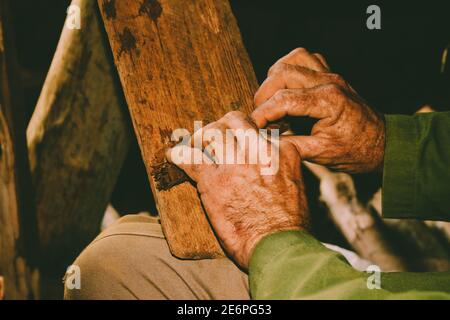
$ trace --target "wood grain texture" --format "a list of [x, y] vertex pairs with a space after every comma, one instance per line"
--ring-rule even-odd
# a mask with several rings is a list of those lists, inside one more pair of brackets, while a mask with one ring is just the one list
[[154, 165], [162, 161], [164, 151], [170, 143], [171, 133], [178, 128], [186, 128], [192, 133], [195, 121], [201, 121], [205, 124], [215, 120], [232, 110], [251, 111], [257, 83], [252, 66], [242, 41], [238, 27], [227, 0], [138, 0], [98, 0], [113, 53], [149, 177], [164, 231], [172, 254], [181, 258], [213, 258], [223, 254], [204, 213], [195, 187], [187, 182], [165, 191], [157, 190], [152, 173]]
[[35, 110], [27, 130], [27, 136], [33, 180], [36, 192], [36, 202], [40, 242], [42, 249], [41, 268], [57, 278], [58, 284], [67, 267], [88, 243], [99, 233], [102, 218], [110, 198], [127, 152], [132, 132], [125, 104], [104, 31], [96, 2], [91, 0], [73, 0], [72, 4], [81, 7], [81, 30], [64, 27], [61, 37]]
[[6, 299], [22, 299], [37, 298], [37, 273], [35, 254], [37, 250], [36, 243], [37, 238], [35, 212], [32, 204], [31, 183], [26, 145], [24, 112], [21, 102], [21, 92], [17, 76], [18, 69], [12, 36], [11, 24], [9, 20], [8, 1], [0, 1], [0, 279], [0, 300], [4, 295]]

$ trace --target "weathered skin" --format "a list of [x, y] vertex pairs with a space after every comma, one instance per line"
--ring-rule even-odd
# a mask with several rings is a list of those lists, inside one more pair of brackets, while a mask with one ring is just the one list
[[332, 169], [354, 173], [369, 172], [379, 168], [382, 164], [384, 154], [385, 134], [383, 117], [370, 108], [358, 95], [339, 75], [331, 73], [329, 68], [322, 56], [308, 53], [305, 49], [296, 49], [273, 65], [269, 71], [268, 77], [261, 86], [254, 97], [257, 108], [251, 116], [258, 127], [264, 127], [269, 122], [278, 120], [288, 115], [293, 116], [308, 116], [319, 120], [312, 128], [311, 136], [293, 136], [285, 138], [297, 146], [303, 160], [308, 160], [315, 163], [327, 166]]
[[[174, 148], [187, 148], [191, 151], [200, 153], [204, 160], [204, 164], [180, 164], [179, 166], [197, 183], [197, 187], [210, 221], [226, 252], [243, 268], [247, 268], [252, 252], [258, 241], [265, 236], [278, 231], [308, 229], [309, 213], [301, 173], [301, 160], [307, 160], [339, 170], [350, 172], [365, 172], [377, 169], [382, 165], [384, 150], [384, 125], [383, 118], [367, 106], [352, 88], [339, 76], [331, 73], [323, 57], [317, 54], [311, 54], [303, 49], [297, 49], [281, 59], [270, 69], [268, 77], [254, 96], [257, 107], [250, 119], [241, 112], [231, 112], [202, 130], [215, 129], [225, 133], [225, 129], [252, 129], [263, 128], [270, 122], [277, 121], [288, 115], [293, 116], [307, 116], [319, 119], [313, 128], [310, 136], [283, 136], [281, 140], [279, 169], [275, 175], [261, 175], [259, 164], [250, 165], [216, 164], [203, 153], [209, 142], [205, 139], [202, 146], [178, 146]], [[239, 147], [237, 152], [247, 152], [248, 145], [242, 151]], [[171, 151], [167, 155], [170, 162]]]
[[[291, 142], [281, 142], [279, 148], [280, 152], [279, 169], [275, 175], [261, 175], [261, 164], [229, 164], [217, 165], [203, 155], [204, 159], [204, 164], [178, 164], [197, 184], [197, 188], [210, 221], [220, 240], [226, 252], [243, 268], [247, 268], [252, 251], [259, 240], [266, 235], [274, 230], [299, 230], [308, 226], [308, 209], [301, 172], [301, 159], [296, 147]], [[217, 128], [223, 130], [241, 128], [257, 130], [245, 114], [234, 110], [217, 122], [208, 125], [208, 129]], [[245, 149], [236, 146], [235, 152], [249, 152], [247, 143]], [[176, 146], [172, 151], [177, 152], [176, 148], [190, 148], [186, 146]], [[198, 149], [190, 149], [194, 152], [202, 152]], [[171, 150], [167, 154], [171, 162]]]
[[331, 72], [322, 56], [310, 54], [304, 49], [297, 49], [281, 59], [270, 69], [268, 77], [261, 86], [255, 96], [255, 102], [257, 109], [253, 112], [252, 117], [258, 127], [264, 127], [268, 121], [275, 121], [287, 115], [294, 116], [308, 116], [319, 120], [312, 129], [311, 136], [288, 137], [286, 139], [296, 144], [303, 160], [308, 160], [315, 163], [327, 166], [332, 169], [353, 173], [370, 172], [382, 166], [384, 151], [384, 124], [383, 117], [366, 105], [351, 86], [340, 76]]

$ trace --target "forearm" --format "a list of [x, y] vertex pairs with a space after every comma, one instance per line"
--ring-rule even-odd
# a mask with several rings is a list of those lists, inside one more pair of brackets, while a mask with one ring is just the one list
[[392, 115], [386, 115], [386, 141], [384, 161], [383, 186], [383, 218], [411, 218], [435, 220], [450, 220], [450, 112], [419, 114], [414, 116]]
[[[450, 288], [450, 273], [426, 274], [426, 281], [420, 281], [421, 275], [406, 273], [397, 273], [382, 279], [381, 289], [369, 289], [367, 285], [369, 274], [357, 271], [350, 266], [343, 256], [325, 247], [306, 232], [298, 232], [288, 231], [270, 235], [258, 243], [251, 260], [249, 272], [252, 299], [403, 299], [450, 298], [450, 295], [438, 286], [443, 283]], [[420, 291], [410, 291], [407, 284], [411, 281], [416, 284]], [[419, 281], [423, 285], [418, 285]]]

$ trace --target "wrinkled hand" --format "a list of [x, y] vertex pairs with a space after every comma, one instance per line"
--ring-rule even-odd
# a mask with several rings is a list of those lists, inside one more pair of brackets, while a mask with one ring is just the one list
[[314, 125], [310, 136], [289, 136], [282, 138], [296, 145], [303, 160], [308, 160], [338, 170], [353, 173], [369, 172], [378, 169], [382, 166], [384, 154], [385, 130], [383, 118], [366, 104], [358, 95], [339, 75], [331, 73], [325, 59], [317, 54], [310, 54], [304, 49], [296, 49], [275, 63], [269, 71], [268, 76], [255, 95], [255, 103], [257, 107], [252, 116], [255, 123], [260, 128], [264, 127], [270, 122], [279, 120], [286, 116], [306, 116], [319, 119]]
[[[248, 160], [250, 143], [245, 143], [245, 139], [236, 135], [231, 138], [238, 140], [233, 151], [247, 158], [246, 164], [224, 164], [220, 161], [213, 162], [207, 154], [218, 157], [210, 148], [211, 139], [207, 137], [207, 131], [217, 130], [223, 133], [223, 137], [230, 137], [230, 129], [243, 129], [258, 132], [247, 116], [240, 112], [235, 111], [228, 114], [221, 119], [204, 127], [200, 133], [203, 137], [203, 144], [199, 147], [180, 145], [173, 148], [166, 153], [169, 161], [174, 162], [190, 176], [197, 184], [197, 188], [210, 222], [222, 244], [225, 251], [243, 268], [247, 268], [253, 250], [257, 243], [265, 236], [274, 232], [285, 230], [298, 230], [306, 227], [308, 223], [308, 208], [301, 173], [301, 158], [295, 146], [289, 142], [280, 142], [279, 147], [279, 170], [272, 175], [261, 175], [262, 163], [249, 164]], [[193, 164], [192, 155], [196, 155], [203, 159], [203, 163]], [[179, 158], [181, 153], [185, 163], [180, 163]], [[209, 152], [204, 153], [204, 148], [209, 148]], [[214, 139], [214, 143], [224, 143]]]

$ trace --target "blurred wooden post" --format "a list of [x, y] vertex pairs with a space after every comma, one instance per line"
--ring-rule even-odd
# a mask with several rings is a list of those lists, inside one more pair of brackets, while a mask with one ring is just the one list
[[100, 232], [101, 222], [127, 152], [131, 134], [127, 112], [121, 91], [100, 20], [96, 2], [91, 0], [74, 0], [71, 5], [78, 7], [81, 19], [81, 28], [77, 29], [75, 24], [66, 24], [63, 31], [34, 113], [28, 127], [27, 134], [31, 169], [35, 193], [40, 243], [42, 249], [41, 262], [42, 273], [49, 274], [62, 291], [61, 279], [66, 269], [83, 248]]
[[331, 217], [338, 228], [357, 254], [379, 266], [384, 271], [406, 271], [408, 267], [403, 257], [394, 250], [392, 243], [383, 231], [383, 227], [379, 222], [367, 208], [359, 202], [352, 177], [348, 173], [334, 172], [320, 165], [304, 162], [306, 166], [316, 177], [320, 179], [320, 199], [328, 208]]
[[172, 253], [179, 258], [213, 258], [223, 253], [210, 227], [194, 186], [186, 183], [170, 188], [161, 188], [157, 174], [164, 163], [164, 151], [170, 144], [172, 131], [178, 128], [187, 128], [192, 134], [195, 120], [207, 123], [216, 120], [229, 111], [238, 110], [249, 113], [253, 106], [253, 96], [257, 86], [257, 81], [228, 0], [152, 0], [130, 1], [98, 0], [103, 19], [129, 108], [160, 216], [163, 229]]
[[0, 298], [4, 295], [6, 299], [20, 299], [37, 298], [37, 272], [35, 266], [37, 249], [36, 244], [36, 221], [31, 192], [31, 185], [25, 135], [25, 124], [24, 115], [20, 100], [21, 93], [17, 81], [17, 66], [11, 32], [9, 18], [8, 1], [0, 1], [0, 276]]
[[3, 300], [4, 296], [4, 278], [0, 276], [0, 300]]

